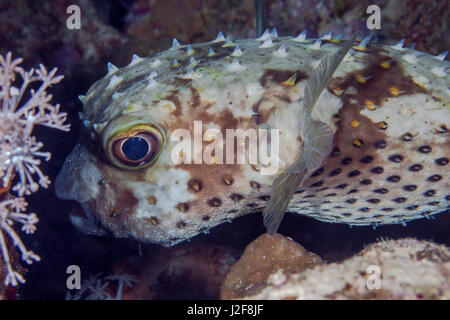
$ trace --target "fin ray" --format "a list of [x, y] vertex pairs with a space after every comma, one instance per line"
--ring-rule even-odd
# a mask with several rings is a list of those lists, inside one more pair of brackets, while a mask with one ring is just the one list
[[311, 76], [305, 87], [304, 100], [304, 104], [309, 114], [310, 115], [314, 106], [322, 92], [330, 80], [332, 76], [351, 47], [354, 40], [351, 40], [346, 46], [342, 48], [335, 54], [323, 59], [315, 70], [313, 71]]

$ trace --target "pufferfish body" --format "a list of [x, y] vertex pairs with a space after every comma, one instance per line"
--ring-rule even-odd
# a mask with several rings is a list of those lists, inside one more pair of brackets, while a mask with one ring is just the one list
[[[270, 200], [274, 178], [300, 158], [310, 136], [305, 136], [303, 112], [306, 91], [314, 92], [319, 84], [311, 77], [323, 61], [338, 54], [345, 46], [351, 47], [332, 73], [310, 113], [310, 118], [325, 125], [331, 132], [330, 148], [312, 172], [297, 185], [291, 186], [293, 195], [287, 210], [327, 222], [366, 225], [402, 223], [448, 210], [450, 198], [448, 174], [450, 97], [448, 65], [444, 55], [434, 56], [398, 45], [359, 43], [324, 37], [320, 39], [307, 39], [304, 33], [296, 37], [281, 37], [266, 33], [258, 39], [231, 40], [220, 35], [212, 42], [182, 46], [176, 40], [171, 48], [146, 58], [134, 56], [130, 64], [120, 69], [110, 64], [108, 74], [93, 85], [82, 99], [84, 106], [81, 116], [84, 125], [78, 144], [66, 160], [56, 180], [56, 191], [59, 198], [76, 200], [84, 210], [84, 215], [72, 214], [71, 221], [83, 231], [96, 234], [112, 233], [115, 237], [125, 237], [170, 246], [244, 214], [262, 211]], [[261, 154], [251, 164], [250, 145], [256, 143], [259, 149], [263, 145], [278, 169], [270, 174], [262, 174], [272, 163], [262, 161]], [[227, 158], [226, 151], [238, 151], [240, 146], [246, 150], [244, 163], [237, 161], [237, 156]], [[187, 149], [180, 148], [187, 137], [173, 136], [178, 131], [193, 137]], [[271, 137], [263, 141], [258, 133], [265, 131]], [[231, 132], [236, 134], [229, 139], [225, 137]], [[278, 148], [273, 152], [271, 148], [275, 143]], [[276, 137], [271, 129], [278, 129]]]

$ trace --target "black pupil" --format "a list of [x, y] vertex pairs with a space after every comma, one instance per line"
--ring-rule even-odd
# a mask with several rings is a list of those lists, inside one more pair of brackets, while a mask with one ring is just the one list
[[131, 160], [138, 160], [146, 156], [149, 150], [149, 146], [146, 140], [142, 138], [138, 137], [132, 137], [130, 138], [129, 138], [123, 143], [122, 148], [123, 153]]

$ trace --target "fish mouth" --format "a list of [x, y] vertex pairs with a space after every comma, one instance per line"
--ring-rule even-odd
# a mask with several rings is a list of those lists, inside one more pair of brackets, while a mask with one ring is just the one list
[[[57, 197], [64, 200], [74, 200], [76, 204], [68, 217], [75, 227], [84, 233], [94, 235], [111, 235], [115, 237], [133, 239], [147, 243], [155, 243], [165, 246], [171, 246], [182, 241], [183, 237], [176, 238], [172, 236], [173, 231], [161, 223], [155, 225], [154, 221], [137, 217], [133, 207], [127, 204], [127, 192], [120, 188], [120, 181], [110, 172], [104, 173], [105, 168], [100, 167], [98, 159], [83, 146], [78, 144], [66, 159], [61, 170], [55, 180], [55, 192]], [[130, 191], [130, 198], [134, 194]]]
[[75, 204], [72, 211], [69, 216], [71, 222], [81, 231], [88, 234], [101, 235], [105, 235], [107, 229], [101, 224], [101, 216], [109, 213], [112, 205], [111, 201], [107, 201], [104, 199], [114, 199], [114, 195], [110, 189], [106, 189], [101, 182], [104, 178], [102, 173], [96, 165], [96, 158], [91, 154], [82, 146], [78, 144], [66, 159], [55, 181], [55, 193], [58, 198], [65, 200], [74, 200]]
[[69, 215], [69, 219], [74, 226], [80, 231], [84, 233], [89, 235], [104, 236], [108, 234], [108, 230], [103, 227], [97, 215], [92, 213], [89, 209], [89, 202], [82, 203], [74, 202], [72, 209]]

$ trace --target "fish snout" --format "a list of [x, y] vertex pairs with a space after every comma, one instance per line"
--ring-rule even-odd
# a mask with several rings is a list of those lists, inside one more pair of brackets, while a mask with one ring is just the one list
[[91, 154], [81, 145], [76, 145], [73, 151], [66, 159], [61, 170], [57, 176], [55, 183], [55, 192], [58, 198], [66, 200], [74, 200], [78, 202], [78, 205], [74, 207], [69, 217], [73, 225], [86, 234], [105, 235], [105, 230], [102, 225], [101, 220], [102, 214], [111, 210], [111, 203], [104, 198], [106, 197], [113, 198], [109, 191], [103, 183], [104, 179], [103, 173], [97, 168], [95, 157]]
[[93, 198], [95, 198], [99, 191], [99, 185], [103, 178], [103, 175], [95, 164], [93, 157], [85, 148], [79, 145], [76, 145], [73, 151], [66, 159], [61, 170], [57, 176], [55, 183], [55, 192], [58, 198], [66, 200], [74, 200], [80, 203], [86, 202]]

